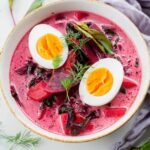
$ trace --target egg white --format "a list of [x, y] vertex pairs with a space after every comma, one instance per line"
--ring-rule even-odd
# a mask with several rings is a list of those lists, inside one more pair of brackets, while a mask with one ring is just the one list
[[61, 57], [62, 60], [57, 68], [58, 68], [64, 64], [67, 59], [68, 55], [68, 46], [64, 38], [62, 37], [64, 37], [62, 33], [53, 27], [49, 25], [45, 24], [38, 24], [40, 25], [36, 25], [31, 31], [29, 35], [29, 39], [28, 44], [29, 44], [29, 48], [31, 55], [36, 62], [42, 67], [49, 69], [56, 69], [53, 65], [53, 60], [47, 60], [43, 58], [38, 54], [37, 50], [36, 46], [37, 48], [37, 42], [39, 39], [40, 38], [46, 34], [51, 33], [49, 34], [53, 34], [59, 38], [63, 44], [63, 49]]
[[[122, 64], [117, 60], [112, 58], [105, 58], [100, 60], [91, 66], [85, 73], [80, 83], [79, 87], [79, 91], [80, 97], [83, 103], [85, 103], [92, 106], [100, 106], [108, 103], [113, 100], [114, 97], [116, 96], [120, 89], [123, 81], [124, 73]], [[86, 81], [88, 77], [89, 73], [90, 73], [96, 69], [98, 68], [104, 68], [108, 69], [111, 73], [113, 77], [113, 82], [111, 90], [109, 92], [102, 96], [95, 96], [89, 93], [86, 86]]]

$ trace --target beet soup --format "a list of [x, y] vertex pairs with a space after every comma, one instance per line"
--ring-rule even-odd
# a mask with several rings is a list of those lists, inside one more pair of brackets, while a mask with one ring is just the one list
[[[40, 127], [50, 132], [62, 135], [70, 135], [74, 136], [91, 134], [105, 129], [111, 126], [124, 116], [134, 101], [139, 91], [141, 80], [141, 64], [135, 47], [130, 39], [121, 28], [111, 21], [101, 16], [89, 12], [77, 11], [71, 11], [69, 12], [63, 12], [59, 14], [55, 14], [40, 23], [42, 29], [31, 29], [21, 40], [15, 50], [11, 61], [10, 70], [10, 89], [13, 97], [20, 108], [30, 120]], [[79, 87], [85, 73], [90, 68], [92, 68], [93, 64], [106, 58], [116, 61], [122, 65], [124, 74], [120, 73], [118, 69], [112, 64], [112, 72], [104, 67], [97, 67], [94, 71], [89, 73], [87, 80], [86, 78], [85, 87], [86, 91], [80, 95]], [[115, 79], [113, 71], [120, 77], [123, 77], [123, 81], [115, 86], [119, 89], [111, 102], [101, 106], [90, 105], [82, 100], [83, 96], [89, 94], [94, 98], [90, 99], [94, 105], [96, 96], [101, 102], [101, 97], [107, 95], [115, 85]], [[37, 54], [43, 58], [39, 61]], [[62, 37], [58, 38], [59, 33], [61, 33]], [[30, 35], [33, 30], [35, 34]], [[36, 42], [33, 40], [39, 37]], [[49, 25], [51, 30], [47, 30]], [[44, 32], [46, 33], [41, 36], [39, 36]], [[43, 63], [46, 62], [50, 61], [50, 63]], [[36, 54], [34, 56], [34, 50]], [[62, 56], [61, 60], [59, 56]]]

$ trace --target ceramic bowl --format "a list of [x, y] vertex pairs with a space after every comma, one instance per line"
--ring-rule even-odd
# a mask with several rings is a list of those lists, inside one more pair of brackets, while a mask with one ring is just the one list
[[[47, 138], [65, 142], [83, 142], [93, 140], [107, 135], [113, 132], [125, 124], [135, 113], [140, 107], [143, 102], [149, 86], [150, 80], [150, 62], [148, 50], [147, 46], [141, 34], [132, 22], [124, 15], [112, 7], [101, 2], [94, 1], [90, 0], [61, 0], [59, 1], [53, 2], [35, 11], [29, 15], [23, 18], [23, 20], [13, 29], [4, 45], [1, 57], [0, 73], [1, 89], [3, 97], [11, 111], [26, 127], [38, 134]], [[15, 49], [17, 45], [20, 40], [31, 27], [45, 19], [53, 14], [65, 11], [69, 11], [70, 10], [80, 10], [92, 12], [98, 14], [107, 18], [111, 20], [121, 27], [131, 39], [136, 47], [137, 50], [140, 57], [141, 62], [142, 66], [142, 79], [140, 89], [138, 94], [133, 104], [127, 113], [118, 121], [114, 124], [108, 128], [99, 132], [88, 135], [75, 137], [69, 136], [60, 135], [49, 132], [39, 127], [29, 120], [26, 116], [20, 109], [12, 97], [10, 92], [9, 77], [9, 70], [10, 66], [11, 58]]]

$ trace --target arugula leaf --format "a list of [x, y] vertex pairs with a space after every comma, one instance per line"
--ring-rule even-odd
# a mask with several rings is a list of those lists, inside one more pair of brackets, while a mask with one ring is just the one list
[[39, 138], [34, 137], [29, 133], [31, 132], [25, 131], [22, 133], [23, 132], [18, 132], [16, 135], [12, 136], [10, 136], [6, 134], [1, 131], [0, 134], [0, 138], [2, 138], [6, 140], [7, 142], [12, 144], [10, 148], [10, 150], [14, 149], [16, 146], [20, 146], [26, 148], [28, 148], [33, 147], [38, 145], [41, 139]]
[[53, 59], [53, 64], [54, 68], [58, 68], [60, 64], [62, 61], [62, 60], [61, 56], [59, 56]]
[[34, 1], [31, 5], [26, 14], [26, 15], [30, 13], [43, 5], [44, 0], [34, 0]]
[[75, 27], [78, 31], [82, 33], [87, 37], [91, 39], [92, 39], [102, 52], [105, 52], [103, 53], [107, 52], [111, 54], [115, 54], [114, 53], [112, 49], [112, 44], [103, 33], [97, 30], [90, 28], [87, 24], [83, 23], [78, 23], [80, 24], [76, 24]]

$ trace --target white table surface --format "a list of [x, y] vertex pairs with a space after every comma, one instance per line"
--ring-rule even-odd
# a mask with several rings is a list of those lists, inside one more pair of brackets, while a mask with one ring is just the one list
[[[48, 149], [55, 150], [84, 150], [82, 149], [89, 150], [111, 150], [114, 143], [122, 138], [131, 127], [135, 117], [134, 117], [124, 126], [123, 127], [112, 134], [101, 139], [94, 141], [86, 143], [76, 143], [72, 144], [68, 143], [62, 143], [54, 141], [50, 141], [41, 137], [43, 139], [42, 140], [39, 146], [34, 149], [39, 150], [50, 150]], [[1, 121], [0, 129], [4, 130], [7, 134], [14, 135], [19, 131], [23, 131], [26, 129], [11, 113], [7, 107], [5, 103], [1, 97], [0, 104], [0, 123]], [[8, 0], [0, 0], [0, 45], [0, 49], [2, 49], [4, 41], [5, 41], [9, 33], [13, 27], [13, 23], [10, 14], [8, 4]], [[13, 11], [15, 18], [16, 21], [18, 22], [22, 17], [25, 13], [28, 8], [33, 1], [34, 0], [14, 0], [14, 4]], [[0, 150], [8, 150], [9, 146], [6, 142], [0, 139]], [[23, 150], [20, 148], [15, 148], [15, 150]], [[55, 0], [51, 0], [49, 1], [53, 1]], [[45, 1], [48, 2], [48, 0]]]

